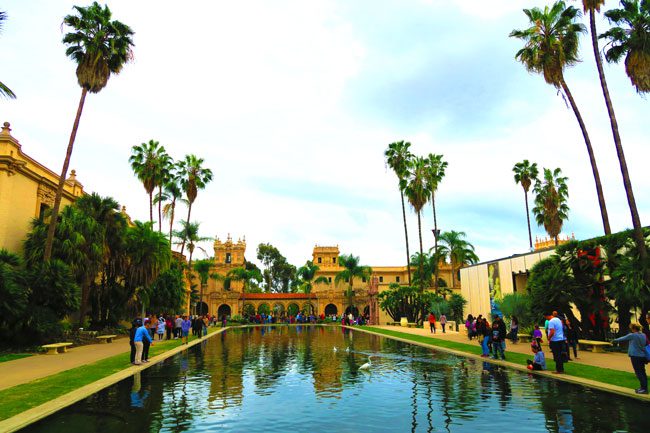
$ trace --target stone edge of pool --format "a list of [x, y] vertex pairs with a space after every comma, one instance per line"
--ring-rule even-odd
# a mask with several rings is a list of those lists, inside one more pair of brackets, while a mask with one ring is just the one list
[[501, 361], [490, 358], [484, 358], [479, 355], [477, 355], [457, 350], [411, 340], [404, 338], [379, 333], [367, 328], [344, 327], [354, 331], [363, 332], [377, 336], [391, 339], [419, 346], [438, 351], [476, 360], [506, 367], [526, 373], [538, 375], [547, 378], [584, 386], [619, 395], [632, 398], [646, 402], [650, 402], [650, 395], [641, 395], [637, 394], [631, 389], [570, 375], [556, 375], [548, 371], [532, 371], [527, 369], [526, 366], [505, 361]]

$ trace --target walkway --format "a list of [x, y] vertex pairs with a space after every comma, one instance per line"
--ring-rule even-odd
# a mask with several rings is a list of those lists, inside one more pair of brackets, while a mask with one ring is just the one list
[[[624, 353], [594, 353], [586, 351], [578, 351], [578, 360], [573, 360], [573, 353], [571, 354], [572, 358], [572, 362], [588, 365], [618, 370], [633, 373], [633, 371], [629, 357]], [[394, 331], [431, 337], [467, 344], [478, 345], [477, 339], [469, 341], [465, 333], [449, 332], [443, 334], [439, 328], [435, 334], [431, 334], [427, 323], [425, 328], [411, 328], [396, 326], [386, 326], [382, 325], [373, 327], [393, 330]], [[532, 360], [532, 354], [529, 343], [522, 343], [514, 344], [507, 340], [506, 347], [506, 351], [521, 353], [530, 355]], [[544, 344], [544, 351], [551, 360], [552, 356], [547, 344]]]

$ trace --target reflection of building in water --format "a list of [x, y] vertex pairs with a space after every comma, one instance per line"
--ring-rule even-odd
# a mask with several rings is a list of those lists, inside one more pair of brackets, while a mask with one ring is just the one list
[[213, 337], [211, 342], [205, 346], [205, 352], [203, 358], [206, 362], [205, 369], [210, 372], [210, 389], [208, 399], [208, 407], [216, 409], [224, 409], [233, 406], [237, 406], [241, 405], [243, 397], [243, 372], [245, 347], [241, 344], [228, 344], [227, 335], [223, 333], [219, 336]]

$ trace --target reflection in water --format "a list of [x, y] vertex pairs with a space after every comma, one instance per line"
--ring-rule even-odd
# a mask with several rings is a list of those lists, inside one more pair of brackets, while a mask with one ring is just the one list
[[[491, 364], [450, 356], [415, 346], [335, 327], [307, 326], [260, 327], [227, 331], [58, 413], [28, 428], [26, 432], [117, 432], [121, 433], [210, 431], [229, 432], [253, 431], [284, 432], [298, 429], [313, 432], [357, 432], [361, 430], [379, 432], [470, 432], [492, 430], [499, 432], [553, 432], [650, 431], [650, 423], [645, 415], [648, 406], [639, 402], [500, 368]], [[372, 370], [359, 370], [372, 354]]]

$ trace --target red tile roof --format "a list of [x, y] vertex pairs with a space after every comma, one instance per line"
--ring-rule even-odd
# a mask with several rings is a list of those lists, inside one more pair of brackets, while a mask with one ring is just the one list
[[[298, 299], [317, 299], [317, 296], [314, 294], [309, 295], [304, 293], [245, 293], [245, 300], [275, 300]], [[240, 300], [242, 297], [240, 294]]]

